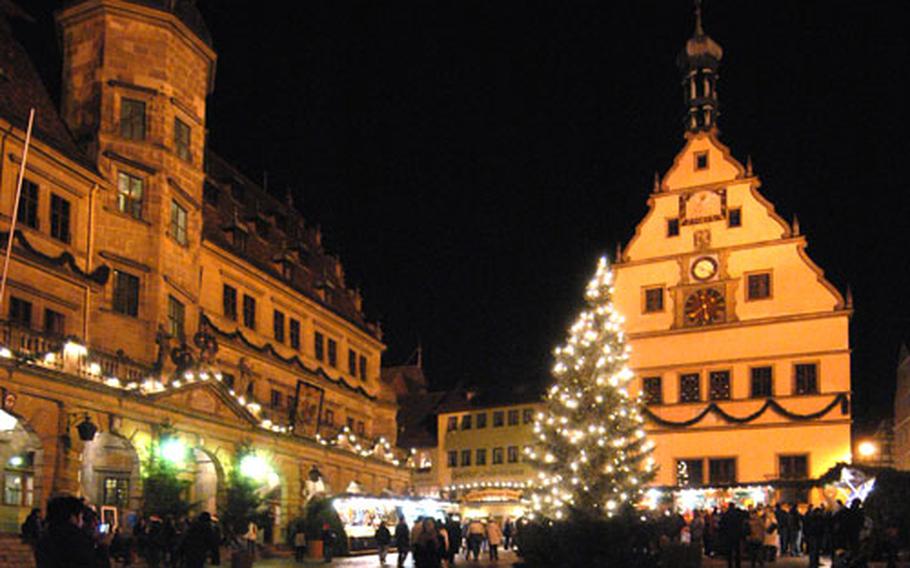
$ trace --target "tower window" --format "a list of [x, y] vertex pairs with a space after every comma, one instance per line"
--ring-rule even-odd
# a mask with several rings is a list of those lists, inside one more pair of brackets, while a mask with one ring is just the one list
[[645, 404], [652, 405], [663, 404], [662, 393], [662, 379], [659, 375], [654, 377], [647, 377], [643, 378], [643, 396]]
[[652, 288], [645, 289], [645, 301], [644, 312], [649, 313], [662, 312], [664, 309], [664, 300], [663, 287], [656, 287]]
[[112, 307], [114, 312], [134, 317], [138, 317], [139, 291], [139, 278], [133, 275], [119, 271], [115, 271], [113, 299]]
[[187, 245], [187, 211], [174, 200], [171, 203], [170, 228], [170, 235], [179, 245]]
[[36, 183], [24, 178], [17, 216], [18, 222], [32, 228], [38, 229], [39, 193], [39, 187]]
[[70, 201], [53, 194], [51, 196], [51, 236], [65, 243], [69, 243], [71, 238], [70, 231]]
[[366, 381], [368, 373], [368, 364], [367, 357], [363, 355], [359, 355], [359, 374], [361, 380]]
[[127, 214], [137, 219], [141, 219], [142, 215], [142, 211], [144, 188], [144, 179], [122, 172], [118, 173], [118, 183], [117, 204], [118, 210]]
[[167, 314], [168, 322], [168, 331], [171, 336], [182, 340], [184, 336], [185, 320], [185, 308], [183, 304], [174, 297], [169, 295], [168, 298], [168, 310]]
[[794, 369], [796, 382], [796, 394], [801, 395], [818, 393], [818, 372], [817, 365], [813, 363], [811, 364], [796, 364]]
[[742, 212], [741, 208], [731, 208], [728, 212], [728, 227], [732, 228], [741, 227], [742, 225]]
[[145, 102], [133, 99], [121, 98], [120, 119], [120, 133], [122, 137], [131, 140], [140, 141], [145, 140], [146, 134], [146, 106]]
[[357, 373], [357, 355], [354, 350], [349, 348], [348, 351], [348, 370], [350, 375], [356, 377]]
[[728, 400], [731, 398], [730, 371], [713, 371], [709, 373], [710, 391], [710, 400]]
[[747, 278], [747, 300], [759, 300], [771, 298], [771, 276], [769, 272], [764, 273], [750, 274]]
[[684, 403], [697, 402], [701, 400], [700, 391], [700, 375], [697, 373], [690, 373], [680, 375], [679, 402]]
[[697, 152], [695, 155], [695, 170], [703, 170], [708, 169], [709, 165], [708, 156], [708, 152], [707, 151], [703, 152]]
[[680, 227], [678, 218], [667, 219], [667, 237], [674, 237], [679, 236], [680, 232]]
[[338, 364], [337, 351], [337, 342], [333, 339], [329, 338], [327, 343], [327, 347], [328, 363], [333, 367], [337, 368]]
[[188, 125], [179, 119], [175, 118], [174, 123], [174, 145], [177, 156], [186, 161], [191, 161], [191, 153], [190, 149], [191, 131], [189, 125]]
[[755, 367], [751, 369], [751, 398], [765, 398], [773, 396], [773, 374], [772, 367], [767, 366]]
[[314, 354], [316, 359], [320, 361], [324, 361], [324, 335], [319, 332], [315, 332], [314, 337]]

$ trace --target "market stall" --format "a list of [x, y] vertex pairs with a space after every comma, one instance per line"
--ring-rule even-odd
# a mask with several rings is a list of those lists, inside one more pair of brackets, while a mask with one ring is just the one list
[[344, 526], [349, 543], [349, 550], [353, 553], [376, 550], [374, 535], [380, 523], [385, 523], [393, 533], [400, 516], [404, 516], [410, 527], [417, 517], [431, 517], [435, 519], [443, 519], [447, 514], [457, 512], [457, 506], [453, 503], [435, 499], [398, 496], [374, 496], [347, 493], [338, 495], [332, 499], [333, 506], [337, 512]]

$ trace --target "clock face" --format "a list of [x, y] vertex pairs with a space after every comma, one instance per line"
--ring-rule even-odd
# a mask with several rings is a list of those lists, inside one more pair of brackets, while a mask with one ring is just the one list
[[685, 322], [689, 325], [695, 325], [699, 326], [722, 322], [725, 320], [725, 301], [723, 295], [715, 289], [702, 289], [694, 292], [687, 298], [684, 307]]
[[713, 277], [717, 271], [717, 263], [712, 257], [702, 257], [695, 262], [692, 266], [691, 272], [694, 278], [703, 281]]

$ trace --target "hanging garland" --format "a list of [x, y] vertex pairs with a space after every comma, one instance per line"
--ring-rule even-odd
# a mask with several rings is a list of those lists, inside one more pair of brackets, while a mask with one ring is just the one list
[[330, 376], [320, 367], [314, 370], [308, 367], [302, 362], [298, 356], [284, 357], [274, 349], [274, 348], [269, 342], [261, 346], [255, 344], [245, 337], [242, 331], [238, 330], [231, 332], [226, 331], [219, 328], [204, 314], [202, 316], [203, 323], [208, 326], [218, 335], [226, 339], [238, 340], [251, 349], [259, 353], [267, 354], [281, 361], [286, 364], [295, 365], [304, 371], [319, 376], [331, 382], [339, 385], [366, 398], [371, 401], [375, 401], [377, 397], [368, 393], [363, 387], [349, 385], [340, 375], [337, 379]]
[[649, 408], [645, 407], [642, 411], [645, 418], [658, 425], [670, 428], [683, 428], [695, 425], [712, 413], [718, 416], [726, 422], [737, 424], [743, 424], [751, 422], [757, 419], [770, 409], [779, 415], [795, 421], [802, 421], [813, 420], [823, 417], [839, 405], [841, 406], [841, 413], [846, 415], [849, 411], [849, 399], [846, 393], [840, 393], [826, 406], [817, 412], [806, 414], [800, 414], [792, 412], [786, 409], [775, 400], [769, 398], [762, 407], [756, 411], [743, 417], [737, 417], [728, 413], [715, 402], [711, 403], [694, 417], [688, 420], [680, 421], [672, 421], [660, 417]]
[[[90, 273], [87, 273], [80, 268], [76, 262], [75, 258], [70, 252], [63, 252], [59, 255], [55, 257], [45, 254], [34, 247], [26, 238], [22, 232], [17, 230], [14, 234], [14, 241], [16, 241], [22, 246], [25, 251], [47, 263], [59, 267], [67, 267], [75, 274], [101, 285], [106, 284], [110, 274], [110, 268], [106, 265], [102, 265]], [[0, 243], [5, 246], [9, 238], [9, 231], [0, 233]]]

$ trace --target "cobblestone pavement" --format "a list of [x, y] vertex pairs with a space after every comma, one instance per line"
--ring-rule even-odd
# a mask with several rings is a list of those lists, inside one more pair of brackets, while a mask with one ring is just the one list
[[[502, 551], [498, 563], [492, 563], [485, 559], [479, 562], [465, 561], [460, 555], [456, 561], [455, 568], [487, 568], [492, 567], [509, 568], [516, 560], [515, 553]], [[337, 559], [333, 560], [331, 566], [342, 568], [381, 568], [377, 554]], [[292, 559], [273, 559], [256, 561], [254, 568], [300, 568], [306, 566], [329, 566], [324, 563], [297, 563]], [[393, 568], [397, 567], [397, 554], [389, 553], [387, 560], [387, 568]], [[414, 568], [413, 559], [409, 555], [405, 564], [405, 568]]]

